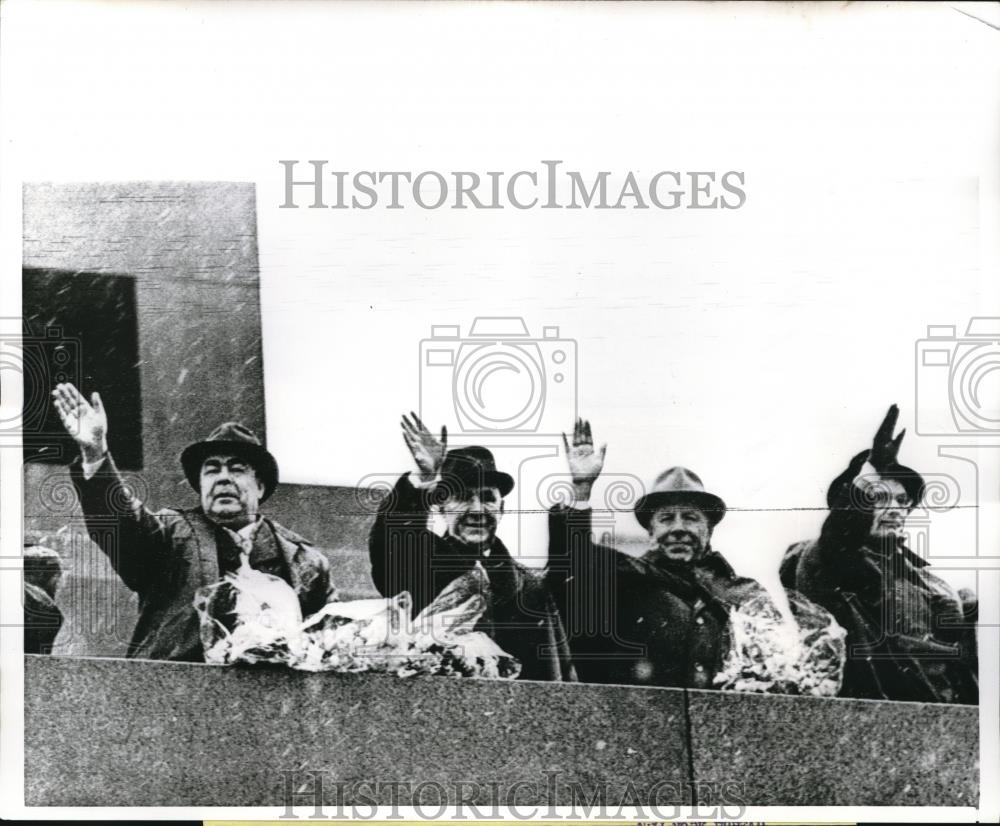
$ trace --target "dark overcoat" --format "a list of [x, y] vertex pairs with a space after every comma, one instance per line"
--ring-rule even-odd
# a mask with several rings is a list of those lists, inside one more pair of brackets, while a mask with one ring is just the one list
[[[220, 568], [220, 546], [226, 539], [223, 529], [207, 518], [201, 508], [149, 510], [130, 491], [109, 454], [92, 479], [85, 480], [79, 460], [70, 466], [70, 475], [77, 492], [91, 539], [104, 551], [120, 578], [139, 598], [139, 615], [126, 656], [137, 658], [192, 661], [203, 661], [199, 622], [193, 603], [197, 589], [216, 583], [223, 577]], [[323, 554], [303, 538], [266, 517], [262, 529], [271, 530], [283, 560], [287, 579], [299, 598], [303, 616], [316, 612], [335, 597], [336, 591], [331, 580], [329, 562]]]
[[403, 475], [390, 493], [380, 504], [369, 538], [372, 578], [379, 592], [388, 598], [406, 590], [412, 596], [414, 617], [455, 579], [471, 571], [479, 561], [489, 580], [489, 607], [475, 628], [490, 635], [501, 648], [519, 660], [522, 666], [519, 679], [555, 681], [571, 681], [575, 679], [561, 621], [543, 576], [518, 563], [499, 539], [494, 539], [488, 556], [473, 555], [451, 536], [442, 537], [427, 528], [429, 509], [426, 496]]
[[50, 654], [64, 620], [62, 613], [52, 596], [36, 584], [25, 582], [23, 588], [24, 612], [24, 654]]
[[974, 704], [978, 702], [975, 630], [952, 587], [928, 570], [928, 563], [906, 547], [870, 538], [872, 514], [858, 508], [847, 487], [831, 493], [831, 508], [817, 540], [797, 543], [788, 548], [781, 566], [781, 581], [830, 611], [847, 633], [847, 659], [841, 696], [875, 699]]
[[701, 688], [710, 688], [730, 647], [729, 618], [731, 609], [755, 597], [770, 599], [765, 589], [755, 580], [736, 575], [726, 559], [710, 549], [693, 564], [665, 565], [650, 554], [638, 559], [592, 541], [591, 510], [558, 506], [550, 510], [548, 579], [566, 628], [575, 667], [581, 681], [590, 682]]

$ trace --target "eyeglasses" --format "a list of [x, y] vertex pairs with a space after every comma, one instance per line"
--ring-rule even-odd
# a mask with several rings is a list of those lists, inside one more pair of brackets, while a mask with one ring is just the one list
[[905, 509], [909, 509], [913, 507], [913, 501], [910, 496], [904, 493], [894, 494], [888, 491], [876, 489], [870, 492], [867, 497], [871, 504], [876, 507], [887, 507], [894, 504]]

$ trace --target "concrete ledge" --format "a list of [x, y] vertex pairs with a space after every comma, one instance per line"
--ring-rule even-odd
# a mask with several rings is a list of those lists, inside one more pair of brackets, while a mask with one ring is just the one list
[[54, 806], [286, 806], [288, 788], [303, 792], [294, 805], [310, 807], [318, 775], [325, 805], [461, 802], [466, 804], [577, 805], [603, 798], [613, 809], [623, 802], [665, 806], [698, 802], [756, 805], [976, 805], [978, 800], [978, 709], [969, 707], [769, 696], [634, 687], [298, 673], [285, 670], [26, 655], [25, 734], [26, 804]]
[[[600, 787], [610, 800], [623, 800], [630, 782], [640, 796], [655, 794], [662, 805], [690, 802], [682, 691], [585, 685], [360, 675], [310, 674], [270, 668], [237, 668], [141, 661], [47, 657], [25, 656], [25, 780], [27, 805], [285, 806], [286, 772], [293, 772], [294, 787], [314, 788], [309, 771], [322, 772], [326, 805], [356, 802], [409, 803], [408, 795], [420, 784], [440, 784], [450, 799], [487, 805], [495, 794], [521, 805], [546, 804], [551, 784], [559, 801], [571, 804], [574, 787], [584, 790], [587, 800]], [[433, 805], [441, 792], [430, 786], [422, 791]], [[410, 784], [395, 793], [387, 783]]]
[[860, 805], [977, 806], [979, 793], [979, 724], [977, 707], [957, 705], [725, 693], [693, 690], [688, 692], [693, 773], [702, 786], [699, 803], [743, 802], [754, 805]]

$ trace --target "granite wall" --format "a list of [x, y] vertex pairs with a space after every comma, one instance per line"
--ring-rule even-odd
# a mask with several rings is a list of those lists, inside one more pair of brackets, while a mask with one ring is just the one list
[[270, 806], [277, 816], [291, 800], [299, 817], [312, 813], [317, 790], [325, 806], [457, 802], [487, 806], [494, 800], [526, 806], [608, 804], [612, 813], [622, 801], [658, 805], [647, 816], [664, 820], [675, 804], [729, 805], [732, 817], [740, 805], [901, 805], [976, 806], [978, 799], [978, 711], [975, 707], [738, 694], [674, 689], [371, 675], [311, 674], [267, 667], [238, 667], [26, 655], [25, 660], [25, 779], [27, 806], [162, 805], [185, 806]]

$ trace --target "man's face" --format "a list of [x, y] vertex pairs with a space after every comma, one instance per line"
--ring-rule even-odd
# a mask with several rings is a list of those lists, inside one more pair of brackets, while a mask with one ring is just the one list
[[468, 489], [462, 497], [449, 497], [442, 506], [442, 514], [447, 526], [447, 533], [466, 545], [478, 550], [491, 544], [495, 536], [499, 520], [503, 513], [503, 499], [498, 488], [494, 486]]
[[231, 455], [214, 455], [205, 459], [202, 465], [200, 477], [201, 505], [205, 513], [219, 523], [238, 528], [250, 523], [256, 517], [264, 488], [252, 466], [242, 459]]
[[711, 534], [711, 528], [704, 512], [690, 504], [673, 504], [659, 507], [652, 515], [649, 526], [650, 536], [658, 550], [670, 561], [689, 562], [701, 556], [707, 549]]
[[870, 494], [872, 503], [873, 518], [870, 536], [877, 540], [889, 539], [899, 543], [905, 538], [905, 521], [913, 507], [913, 503], [902, 484], [895, 480], [881, 479]]

